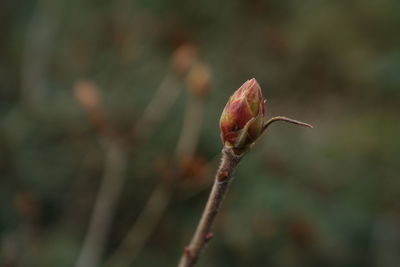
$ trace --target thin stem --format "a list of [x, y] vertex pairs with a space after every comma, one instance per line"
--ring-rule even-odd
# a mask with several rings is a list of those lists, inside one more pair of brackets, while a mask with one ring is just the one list
[[114, 141], [107, 140], [105, 147], [106, 151], [105, 168], [103, 177], [100, 186], [99, 192], [96, 199], [93, 213], [89, 224], [88, 231], [84, 239], [84, 244], [75, 267], [95, 267], [99, 265], [100, 259], [103, 253], [104, 247], [113, 217], [118, 198], [122, 189], [125, 174], [127, 159], [125, 152], [122, 148], [121, 145]]
[[225, 146], [222, 151], [222, 157], [221, 164], [216, 174], [214, 184], [205, 208], [196, 230], [190, 243], [184, 250], [178, 267], [189, 267], [194, 265], [206, 243], [211, 239], [212, 235], [210, 232], [229, 185], [232, 179], [232, 175], [241, 159], [243, 155], [236, 155], [232, 149]]
[[[111, 222], [114, 217], [114, 211], [125, 180], [126, 161], [127, 161], [126, 153], [123, 149], [118, 136], [105, 118], [104, 123], [99, 126], [99, 132], [106, 141], [106, 165], [98, 194], [96, 198], [94, 210], [91, 216], [88, 229], [83, 242], [83, 246], [80, 253], [75, 267], [97, 267], [103, 254], [104, 249]], [[142, 118], [138, 120], [134, 132], [137, 138], [136, 141], [143, 141], [147, 136], [152, 131], [168, 112], [179, 93], [175, 81], [171, 76], [167, 75], [161, 83], [155, 95], [148, 105]], [[163, 98], [169, 98], [164, 103], [160, 103]], [[92, 123], [98, 126], [96, 122], [91, 119]], [[168, 91], [173, 93], [168, 96]], [[92, 113], [88, 110], [89, 115]], [[157, 116], [158, 112], [161, 115]]]
[[311, 128], [313, 128], [314, 127], [310, 124], [306, 123], [296, 120], [282, 116], [277, 116], [270, 119], [264, 124], [263, 129], [263, 133], [267, 128], [267, 127], [271, 125], [273, 123], [277, 121], [283, 121], [294, 124]]
[[60, 23], [60, 11], [63, 7], [56, 1], [36, 1], [37, 5], [27, 29], [22, 52], [21, 91], [21, 96], [22, 100], [29, 110], [37, 115], [43, 115], [44, 107], [49, 106], [44, 103], [46, 95], [46, 90], [48, 86], [48, 79], [51, 69], [52, 57], [56, 46], [54, 44], [55, 36]]
[[176, 100], [179, 94], [180, 90], [179, 86], [175, 78], [172, 74], [167, 74], [163, 79], [158, 87], [155, 92], [151, 100], [148, 104], [143, 114], [137, 121], [133, 129], [133, 135], [139, 138], [146, 137], [151, 134], [155, 127], [166, 115]]
[[152, 233], [155, 227], [164, 213], [171, 199], [170, 193], [165, 188], [164, 184], [159, 184], [153, 192], [141, 213], [139, 214], [138, 218], [118, 248], [104, 265], [105, 266], [128, 266], [138, 254]]
[[[151, 194], [138, 218], [129, 230], [126, 236], [104, 265], [104, 267], [127, 266], [132, 263], [141, 251], [168, 207], [173, 195], [173, 187], [167, 187], [165, 183], [160, 183]], [[178, 162], [185, 158], [192, 158], [194, 154], [199, 138], [202, 125], [204, 109], [204, 98], [200, 98], [189, 94], [188, 98], [184, 120], [180, 135], [175, 152], [175, 157]], [[182, 178], [178, 176], [177, 180]]]
[[186, 108], [184, 120], [180, 135], [179, 140], [177, 144], [175, 154], [178, 161], [180, 161], [185, 158], [191, 158], [195, 153], [196, 148], [198, 143], [201, 130], [203, 124], [204, 106], [204, 98], [199, 97], [192, 94], [188, 95], [188, 100], [186, 104]]

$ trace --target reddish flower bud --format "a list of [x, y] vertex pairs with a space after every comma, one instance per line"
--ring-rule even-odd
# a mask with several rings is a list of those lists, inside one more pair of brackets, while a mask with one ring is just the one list
[[263, 130], [264, 116], [264, 99], [262, 95], [261, 88], [255, 78], [247, 81], [231, 96], [222, 113], [220, 121], [221, 137], [223, 143], [230, 145], [234, 148], [241, 150], [245, 149], [257, 139]]

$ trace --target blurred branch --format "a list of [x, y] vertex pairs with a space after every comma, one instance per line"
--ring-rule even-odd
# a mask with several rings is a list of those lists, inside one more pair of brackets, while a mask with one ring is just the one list
[[126, 168], [127, 158], [126, 153], [122, 147], [123, 146], [114, 140], [108, 139], [110, 140], [104, 140], [104, 147], [106, 156], [105, 163], [104, 174], [100, 184], [100, 188], [96, 200], [92, 216], [89, 224], [88, 231], [84, 239], [83, 247], [78, 258], [76, 265], [78, 267], [94, 267], [99, 265], [100, 258], [103, 253], [107, 236], [114, 213], [118, 198], [120, 194], [124, 180]]
[[179, 137], [175, 152], [175, 156], [179, 163], [185, 159], [192, 158], [195, 153], [196, 148], [198, 143], [203, 121], [204, 109], [204, 99], [196, 97], [190, 94], [187, 101], [185, 115], [180, 137]]
[[75, 97], [86, 111], [89, 120], [98, 131], [102, 139], [102, 145], [105, 152], [105, 165], [102, 179], [100, 182], [100, 187], [95, 202], [93, 212], [90, 218], [88, 230], [84, 238], [83, 245], [77, 260], [76, 267], [95, 267], [99, 265], [104, 249], [110, 227], [119, 196], [121, 192], [125, 177], [127, 159], [127, 155], [123, 148], [123, 142], [110, 124], [105, 113], [100, 93], [97, 85], [90, 81], [84, 80], [77, 83], [74, 88]]
[[128, 232], [128, 233], [116, 250], [106, 262], [104, 266], [128, 266], [136, 257], [138, 255], [164, 213], [171, 199], [170, 193], [165, 190], [165, 186], [163, 184], [159, 184], [151, 194], [141, 213], [139, 214], [138, 218]]
[[204, 75], [203, 64], [197, 63], [189, 73], [188, 78], [188, 84], [191, 92], [188, 96], [183, 124], [176, 148], [175, 155], [179, 162], [186, 158], [191, 158], [195, 153], [195, 149], [196, 149], [203, 122], [204, 110], [205, 103], [204, 98], [209, 86], [209, 78], [210, 80], [208, 69]]
[[58, 26], [60, 17], [59, 12], [60, 9], [59, 2], [55, 1], [42, 0], [37, 2], [37, 5], [27, 28], [26, 38], [23, 46], [21, 80], [21, 94], [22, 102], [32, 111], [37, 113], [41, 111], [45, 105], [43, 105], [47, 80], [49, 74], [51, 57], [54, 46], [54, 36]]
[[[172, 72], [166, 75], [155, 92], [152, 98], [140, 119], [137, 120], [133, 129], [133, 135], [137, 138], [142, 138], [151, 134], [151, 130], [164, 118], [168, 111], [177, 99], [179, 91], [179, 86], [176, 77], [178, 75], [186, 75], [196, 60], [196, 50], [194, 46], [189, 44], [183, 44], [174, 51], [171, 58], [171, 68]], [[120, 3], [127, 3], [123, 1]]]
[[[87, 112], [90, 121], [99, 131], [101, 135], [105, 140], [106, 165], [103, 178], [101, 182], [99, 192], [96, 199], [93, 213], [90, 220], [88, 230], [83, 242], [83, 247], [78, 258], [76, 265], [78, 267], [94, 267], [99, 265], [104, 249], [107, 236], [114, 213], [114, 210], [125, 180], [126, 162], [126, 154], [122, 147], [123, 143], [119, 135], [112, 127], [107, 120], [101, 101], [97, 87], [92, 82], [84, 81], [77, 84], [75, 88], [75, 96]], [[139, 119], [134, 130], [136, 141], [149, 135], [155, 125], [162, 120], [178, 96], [179, 91], [174, 78], [167, 75], [161, 83], [153, 98], [146, 109], [142, 118]]]
[[[161, 181], [153, 191], [138, 218], [130, 229], [120, 245], [105, 264], [106, 267], [120, 266], [128, 266], [134, 261], [136, 257], [141, 251], [165, 212], [171, 200], [175, 187], [166, 183]], [[193, 78], [197, 73], [201, 75], [205, 73], [199, 73], [199, 69], [195, 64], [188, 75], [188, 86], [190, 93], [186, 105], [184, 120], [180, 136], [178, 140], [175, 152], [175, 158], [180, 167], [183, 168], [185, 162], [193, 160], [199, 138], [203, 120], [206, 90], [208, 90], [209, 80], [209, 74], [207, 73], [206, 81], [200, 84], [195, 82]], [[183, 177], [175, 177], [173, 183], [179, 180]], [[179, 175], [182, 176], [182, 169]], [[161, 180], [168, 180], [166, 178]]]
[[151, 100], [147, 106], [141, 118], [138, 119], [133, 128], [133, 134], [135, 137], [140, 139], [151, 134], [151, 132], [158, 123], [163, 120], [170, 109], [176, 100], [179, 94], [179, 86], [177, 82], [175, 77], [171, 74], [167, 74], [162, 81], [153, 96]]

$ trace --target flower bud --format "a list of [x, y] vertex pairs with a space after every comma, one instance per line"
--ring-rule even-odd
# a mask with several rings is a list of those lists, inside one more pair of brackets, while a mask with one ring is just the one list
[[260, 135], [263, 131], [264, 115], [264, 99], [262, 95], [261, 89], [255, 78], [247, 81], [231, 96], [222, 113], [220, 120], [221, 138], [223, 143], [229, 145], [238, 150], [246, 150]]
[[82, 80], [77, 82], [74, 88], [74, 91], [75, 97], [79, 102], [82, 106], [82, 107], [91, 112], [95, 111], [101, 108], [101, 96], [99, 92], [98, 86], [94, 83], [88, 80]]

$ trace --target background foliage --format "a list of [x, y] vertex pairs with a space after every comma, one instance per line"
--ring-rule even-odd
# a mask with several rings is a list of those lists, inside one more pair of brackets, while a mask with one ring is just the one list
[[[400, 73], [400, 2], [394, 0], [372, 1], [311, 1], [277, 0], [225, 1], [126, 1], [59, 1], [41, 0], [37, 1], [2, 1], [0, 11], [1, 22], [0, 63], [0, 203], [1, 266], [73, 266], [80, 251], [105, 165], [103, 135], [73, 91], [81, 80], [93, 83], [102, 100], [101, 106], [114, 128], [125, 136], [139, 119], [165, 77], [172, 77], [181, 95], [143, 142], [125, 144], [128, 161], [125, 180], [115, 210], [103, 257], [104, 260], [112, 254], [138, 216], [152, 191], [175, 169], [173, 154], [180, 135], [191, 86], [189, 77], [174, 64], [174, 51], [186, 43], [195, 48], [210, 77], [207, 94], [203, 96], [205, 107], [204, 122], [195, 156], [199, 165], [214, 160], [221, 147], [218, 126], [219, 116], [229, 95], [247, 79], [256, 76], [267, 99], [268, 115], [285, 115], [312, 123], [316, 129], [310, 130], [281, 124], [272, 126], [260, 144], [242, 161], [214, 230], [215, 238], [208, 246], [198, 266], [368, 266], [391, 267], [400, 266], [400, 187], [399, 172], [400, 126], [399, 121]], [[199, 178], [197, 164], [192, 175], [185, 176], [191, 185], [173, 193], [170, 204], [132, 266], [175, 266], [183, 247], [189, 240], [206, 199], [214, 170]]]

